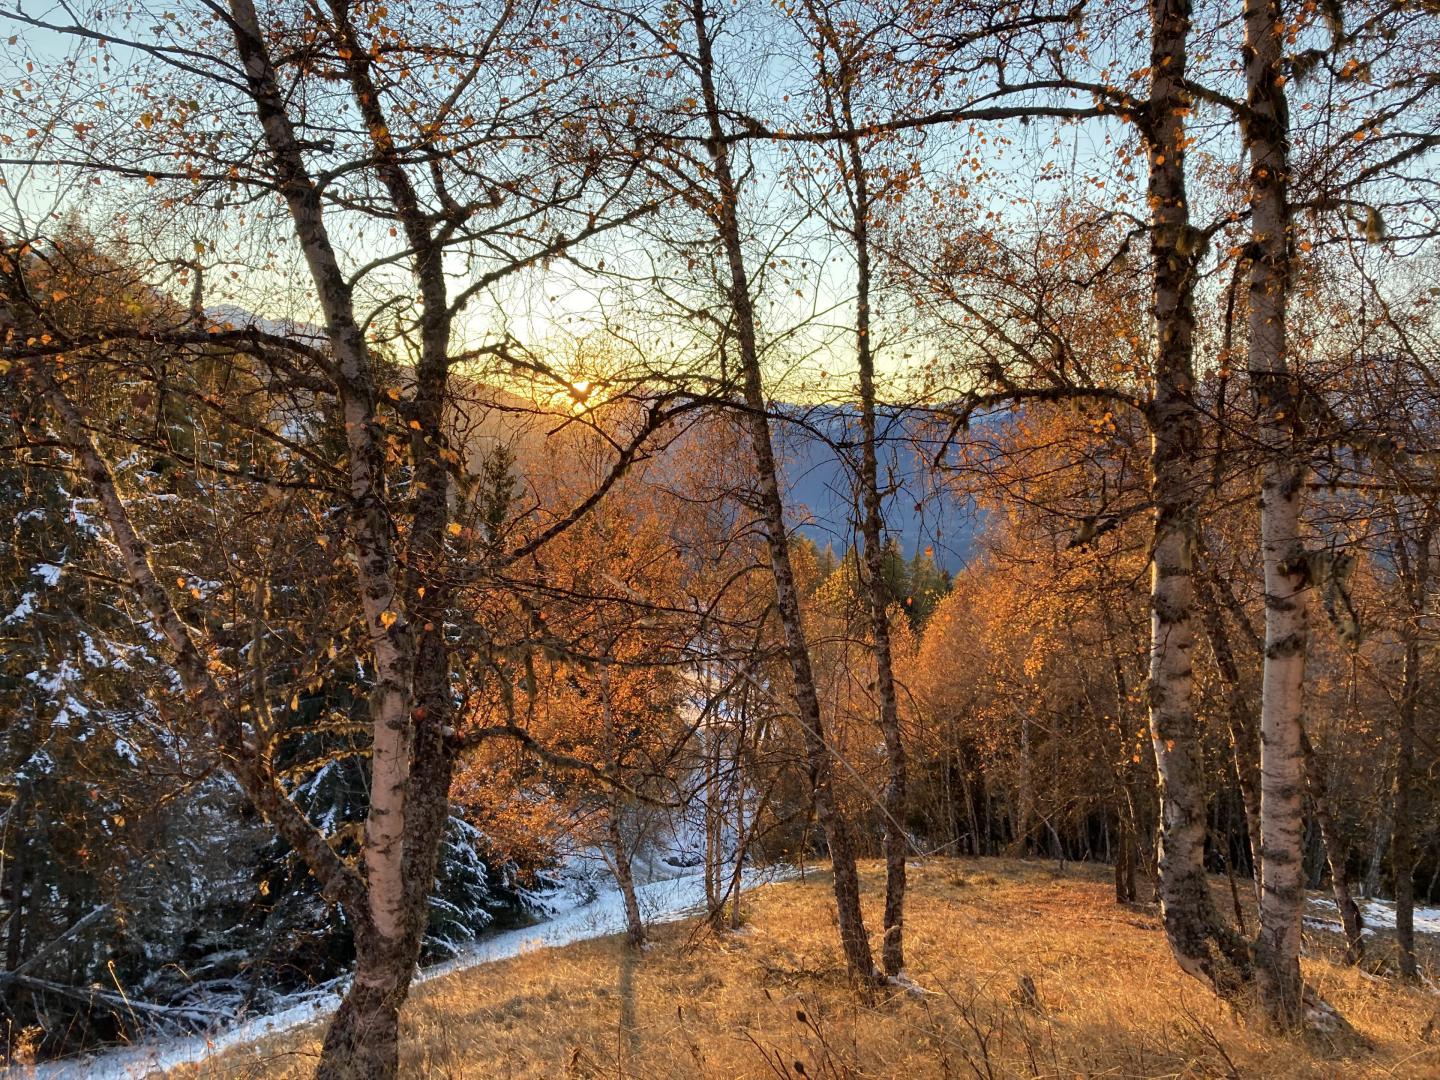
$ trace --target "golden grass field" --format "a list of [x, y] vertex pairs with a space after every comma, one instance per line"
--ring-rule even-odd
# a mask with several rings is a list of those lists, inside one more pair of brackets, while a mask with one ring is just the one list
[[[1280, 1037], [1234, 1012], [1177, 969], [1153, 911], [1115, 905], [1104, 869], [1007, 860], [933, 859], [912, 868], [906, 944], [909, 972], [916, 986], [863, 1005], [841, 970], [827, 875], [767, 886], [747, 896], [745, 927], [733, 935], [701, 931], [694, 921], [656, 928], [652, 945], [637, 957], [616, 937], [542, 951], [430, 981], [416, 988], [402, 1017], [402, 1069], [407, 1076], [450, 1077], [780, 1078], [965, 1077], [981, 1078], [1440, 1077], [1440, 995], [1334, 964], [1327, 934], [1310, 935], [1306, 976], [1349, 1021], [1359, 1038]], [[309, 1076], [322, 1034], [318, 1027], [244, 1047], [171, 1076], [235, 1078]], [[871, 931], [880, 924], [881, 867], [862, 866]], [[1018, 989], [1024, 976], [1034, 983], [1034, 1003]]]

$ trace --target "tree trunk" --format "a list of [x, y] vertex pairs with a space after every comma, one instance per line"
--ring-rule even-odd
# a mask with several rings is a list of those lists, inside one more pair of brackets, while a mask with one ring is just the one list
[[971, 855], [978, 857], [984, 853], [985, 845], [984, 837], [977, 807], [979, 795], [971, 784], [968, 763], [962, 759], [959, 765], [959, 773], [962, 784], [962, 794], [965, 801], [966, 811], [971, 837]]
[[1226, 711], [1234, 764], [1241, 793], [1246, 829], [1246, 836], [1257, 899], [1260, 893], [1258, 869], [1261, 848], [1260, 829], [1260, 784], [1258, 744], [1252, 704], [1245, 690], [1238, 661], [1235, 656], [1216, 595], [1217, 590], [1225, 590], [1227, 586], [1217, 580], [1213, 567], [1207, 563], [1196, 576], [1195, 583], [1202, 621], [1216, 666], [1226, 687]]
[[707, 736], [703, 728], [700, 736], [704, 746], [705, 777], [703, 877], [708, 909], [712, 921], [718, 919], [723, 901], [719, 885], [722, 868], [722, 832], [724, 823], [720, 781], [721, 735], [713, 726], [705, 746]]
[[1260, 992], [1272, 1019], [1284, 1027], [1295, 1027], [1303, 1020], [1299, 958], [1304, 894], [1302, 797], [1304, 778], [1300, 731], [1306, 661], [1309, 578], [1301, 532], [1302, 468], [1294, 452], [1298, 405], [1285, 352], [1291, 218], [1288, 202], [1288, 109], [1284, 90], [1282, 24], [1278, 0], [1246, 0], [1244, 12], [1248, 116], [1242, 127], [1250, 158], [1251, 228], [1249, 302], [1249, 371], [1264, 452], [1260, 506], [1260, 524], [1265, 600], [1265, 642], [1260, 719], [1261, 771], [1260, 927], [1256, 943]]
[[622, 809], [613, 805], [607, 817], [607, 833], [610, 846], [613, 872], [622, 897], [626, 920], [627, 941], [632, 948], [642, 948], [646, 939], [646, 932], [635, 889], [630, 851], [626, 843], [619, 818]]
[[[230, 0], [231, 23], [250, 94], [324, 315], [345, 427], [352, 506], [350, 535], [360, 586], [360, 597], [374, 653], [376, 677], [372, 693], [371, 788], [362, 857], [366, 890], [365, 925], [357, 926], [357, 974], [327, 1037], [322, 1076], [394, 1075], [398, 1008], [406, 994], [416, 958], [444, 818], [451, 764], [443, 733], [449, 703], [444, 678], [448, 662], [439, 619], [418, 611], [407, 613], [435, 629], [418, 635], [431, 687], [417, 698], [416, 645], [397, 585], [383, 481], [383, 452], [374, 428], [375, 392], [368, 354], [351, 302], [351, 291], [325, 227], [318, 187], [309, 174], [269, 54], [267, 40], [251, 0]], [[445, 365], [443, 280], [434, 249], [416, 234], [425, 306], [421, 363], [417, 383], [417, 488], [425, 488], [414, 522], [412, 574], [431, 576], [443, 539], [445, 482], [438, 460]], [[367, 117], [381, 171], [409, 233], [419, 227], [419, 217], [383, 123]], [[368, 89], [365, 50], [347, 48], [348, 72], [361, 108], [374, 113], [379, 99]], [[424, 791], [413, 829], [407, 828], [410, 796]], [[424, 743], [424, 754], [412, 760], [413, 740]], [[442, 602], [437, 594], [425, 606], [433, 611]]]
[[[856, 225], [861, 279], [857, 332], [862, 406], [864, 537], [872, 642], [875, 652], [880, 725], [886, 751], [888, 772], [882, 807], [885, 819], [884, 851], [886, 866], [886, 887], [882, 960], [885, 974], [896, 977], [904, 966], [903, 933], [908, 837], [905, 830], [907, 775], [906, 753], [901, 734], [888, 619], [889, 596], [883, 575], [882, 521], [876, 442], [876, 407], [869, 321], [869, 263], [865, 233], [867, 210], [857, 210]], [[858, 164], [859, 149], [852, 146], [852, 155], [856, 160], [857, 206], [865, 206], [864, 175]]]
[[1398, 564], [1409, 610], [1400, 630], [1404, 649], [1401, 696], [1397, 714], [1396, 735], [1397, 749], [1393, 793], [1393, 814], [1391, 856], [1396, 908], [1396, 928], [1401, 974], [1408, 979], [1419, 978], [1414, 945], [1414, 877], [1416, 854], [1413, 794], [1417, 712], [1419, 707], [1422, 674], [1421, 623], [1428, 608], [1432, 565], [1431, 548], [1435, 527], [1433, 511], [1426, 509], [1419, 521], [1410, 521], [1408, 530], [1401, 525], [1407, 518], [1399, 509], [1391, 513], [1398, 544]]
[[1349, 881], [1345, 850], [1337, 833], [1329, 808], [1329, 795], [1322, 764], [1302, 728], [1302, 746], [1305, 756], [1308, 783], [1314, 807], [1314, 816], [1319, 827], [1326, 861], [1330, 874], [1332, 888], [1347, 944], [1346, 963], [1353, 965], [1359, 965], [1364, 959], [1363, 928], [1363, 916], [1353, 897]]
[[1394, 779], [1392, 766], [1381, 775], [1380, 790], [1376, 792], [1376, 801], [1379, 807], [1371, 834], [1370, 853], [1362, 886], [1362, 896], [1373, 899], [1378, 895], [1383, 872], [1384, 858], [1389, 849], [1391, 834], [1393, 830], [1393, 789]]
[[[871, 203], [868, 175], [859, 139], [851, 134], [844, 142], [849, 169], [843, 169], [851, 202], [851, 234], [856, 256], [856, 349], [861, 408], [862, 457], [860, 475], [863, 510], [862, 532], [870, 629], [876, 670], [879, 722], [887, 758], [887, 782], [883, 799], [886, 887], [882, 963], [886, 976], [897, 976], [904, 965], [903, 930], [908, 840], [904, 827], [907, 778], [906, 753], [900, 729], [888, 611], [891, 598], [884, 577], [883, 516], [878, 471], [877, 420], [874, 349], [871, 322], [871, 254], [869, 246]], [[828, 20], [823, 25], [840, 62], [840, 118], [848, 132], [855, 128], [851, 98], [854, 75], [844, 46]]]
[[1154, 276], [1152, 304], [1157, 336], [1151, 416], [1151, 485], [1154, 510], [1149, 720], [1158, 773], [1162, 815], [1158, 861], [1161, 910], [1169, 944], [1182, 968], [1230, 996], [1249, 979], [1248, 949], [1220, 919], [1211, 897], [1204, 861], [1206, 822], [1204, 773], [1192, 702], [1192, 656], [1195, 638], [1193, 576], [1201, 461], [1200, 419], [1193, 398], [1193, 297], [1202, 237], [1190, 226], [1185, 181], [1185, 122], [1193, 103], [1184, 85], [1191, 14], [1189, 0], [1152, 0], [1151, 93], [1142, 120], [1150, 163], [1148, 190], [1151, 209], [1150, 252]]
[[1115, 826], [1113, 834], [1114, 844], [1114, 877], [1116, 902], [1124, 904], [1134, 903], [1136, 898], [1136, 885], [1134, 867], [1134, 853], [1126, 811], [1123, 806], [1117, 808], [1114, 818]]
[[354, 978], [326, 1032], [320, 1061], [316, 1070], [316, 1080], [366, 1080], [370, 1078], [395, 1076], [398, 1071], [398, 1041], [399, 1009], [407, 994], [416, 958], [408, 952], [365, 933], [357, 933], [357, 958]]
[[1408, 979], [1418, 979], [1413, 926], [1415, 845], [1412, 801], [1415, 749], [1415, 715], [1419, 677], [1420, 650], [1412, 629], [1405, 643], [1402, 695], [1398, 711], [1396, 730], [1397, 752], [1392, 795], [1393, 819], [1391, 838], [1391, 860], [1396, 910], [1396, 934], [1401, 975]]
[[751, 444], [757, 476], [759, 502], [800, 725], [803, 729], [816, 817], [824, 833], [832, 864], [839, 930], [849, 973], [865, 985], [874, 981], [874, 966], [860, 905], [859, 883], [850, 828], [835, 800], [832, 754], [825, 732], [801, 613], [800, 598], [790, 558], [783, 502], [771, 436], [758, 349], [756, 323], [739, 224], [738, 197], [721, 120], [722, 115], [714, 80], [714, 60], [704, 0], [692, 0], [690, 11], [696, 36], [698, 71], [711, 137], [707, 145], [719, 193], [712, 212], [729, 268], [728, 299], [733, 315], [743, 377], [743, 422]]
[[1029, 842], [1035, 815], [1034, 811], [1033, 766], [1029, 715], [1020, 716], [1020, 726], [1018, 778], [1015, 805], [1013, 843], [1017, 854], [1024, 856], [1030, 852]]
[[[636, 895], [632, 869], [632, 847], [625, 837], [622, 825], [625, 804], [617, 793], [611, 796], [606, 815], [606, 826], [611, 868], [621, 894], [626, 918], [627, 939], [632, 948], [640, 948], [645, 942], [645, 930]], [[615, 646], [613, 639], [604, 653], [599, 673], [604, 729], [604, 744], [608, 766], [613, 773], [619, 773], [621, 755], [610, 689], [609, 668]]]
[[1101, 613], [1108, 655], [1114, 705], [1117, 771], [1113, 837], [1116, 903], [1132, 903], [1136, 902], [1137, 824], [1137, 806], [1133, 788], [1135, 763], [1139, 758], [1133, 752], [1133, 725], [1127, 705], [1130, 698], [1130, 688], [1121, 651], [1118, 645], [1118, 632], [1108, 598], [1107, 579], [1102, 576], [1098, 583]]
[[[4, 842], [0, 858], [10, 860], [4, 869], [9, 908], [8, 922], [6, 926], [5, 971], [12, 972], [19, 967], [24, 953], [23, 942], [26, 874], [28, 869], [26, 847], [23, 841], [23, 818], [26, 807], [28, 785], [22, 781], [8, 810], [6, 834], [0, 838]], [[8, 997], [12, 987], [7, 987], [5, 996]], [[13, 824], [13, 831], [7, 827]]]
[[737, 775], [736, 818], [735, 822], [736, 836], [736, 844], [729, 888], [729, 927], [732, 931], [740, 929], [743, 920], [741, 899], [742, 897], [743, 871], [750, 838], [749, 834], [750, 826], [746, 823], [744, 789], [738, 780], [739, 754], [737, 745], [736, 763]]

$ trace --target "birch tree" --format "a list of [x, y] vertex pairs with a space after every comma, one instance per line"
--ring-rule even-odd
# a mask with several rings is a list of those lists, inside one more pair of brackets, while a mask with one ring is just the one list
[[1299, 402], [1291, 389], [1286, 340], [1291, 235], [1289, 201], [1288, 103], [1281, 69], [1283, 34], [1280, 5], [1266, 0], [1249, 0], [1245, 6], [1247, 109], [1244, 128], [1250, 163], [1251, 243], [1249, 256], [1248, 367], [1265, 454], [1262, 469], [1260, 519], [1266, 614], [1260, 721], [1260, 922], [1257, 951], [1261, 990], [1272, 1016], [1291, 1026], [1300, 1018], [1301, 982], [1299, 960], [1304, 887], [1301, 865], [1304, 760], [1301, 741], [1307, 635], [1309, 578], [1301, 529], [1302, 468], [1291, 447]]
[[702, 0], [692, 0], [688, 11], [689, 31], [693, 34], [695, 74], [699, 84], [714, 191], [713, 223], [729, 276], [723, 285], [735, 336], [743, 407], [742, 422], [747, 431], [757, 474], [759, 505], [793, 685], [799, 722], [804, 734], [816, 815], [825, 836], [832, 865], [842, 947], [851, 976], [865, 985], [875, 978], [875, 968], [863, 920], [851, 827], [836, 802], [835, 765], [822, 720], [794, 571], [792, 567], [785, 510], [770, 425], [754, 305], [740, 224], [740, 192], [731, 163], [731, 151], [717, 84], [712, 15]]
[[[851, 250], [855, 262], [854, 343], [859, 395], [860, 459], [858, 471], [859, 533], [863, 542], [864, 574], [871, 645], [875, 655], [875, 691], [889, 771], [882, 801], [886, 886], [883, 922], [882, 965], [886, 975], [895, 977], [905, 965], [903, 939], [907, 857], [910, 842], [905, 830], [907, 772], [906, 749], [902, 738], [889, 619], [891, 596], [886, 582], [883, 495], [880, 477], [876, 361], [876, 321], [873, 316], [874, 252], [870, 234], [887, 191], [883, 180], [877, 191], [866, 156], [858, 98], [866, 78], [898, 77], [902, 65], [898, 56], [875, 45], [875, 27], [863, 28], [840, 14], [843, 32], [831, 7], [807, 2], [803, 30], [818, 59], [815, 81], [820, 123], [842, 134], [826, 152], [843, 192], [847, 215], [835, 223]], [[820, 215], [830, 216], [822, 198]]]
[[[147, 340], [179, 350], [233, 338], [263, 339], [303, 371], [311, 392], [335, 395], [345, 450], [334, 466], [347, 510], [343, 541], [355, 575], [353, 601], [366, 629], [371, 680], [370, 795], [359, 864], [345, 862], [286, 796], [259, 739], [209, 660], [205, 638], [183, 618], [85, 414], [81, 358], [133, 341], [140, 328], [117, 327], [87, 339], [54, 327], [47, 334], [8, 339], [6, 348], [52, 411], [62, 439], [80, 459], [128, 578], [165, 641], [188, 696], [209, 725], [244, 793], [308, 864], [326, 897], [343, 908], [356, 938], [357, 972], [326, 1037], [319, 1074], [326, 1077], [394, 1075], [399, 1008], [408, 990], [424, 928], [456, 751], [456, 591], [484, 580], [470, 558], [452, 480], [464, 471], [454, 368], [519, 352], [504, 334], [472, 350], [455, 347], [459, 314], [500, 283], [649, 208], [620, 205], [595, 192], [602, 159], [574, 143], [551, 159], [545, 183], [534, 182], [534, 163], [504, 165], [493, 144], [528, 145], [558, 117], [528, 95], [512, 96], [513, 45], [530, 34], [529, 14], [509, 6], [465, 17], [435, 38], [425, 12], [335, 4], [296, 12], [237, 0], [224, 9], [202, 8], [159, 22], [152, 41], [114, 30], [144, 80], [152, 56], [175, 83], [141, 83], [149, 110], [123, 113], [75, 97], [63, 130], [53, 112], [12, 166], [150, 189], [166, 183], [168, 207], [200, 209], [237, 191], [278, 196], [323, 329], [311, 336], [229, 327], [198, 314], [198, 324], [145, 329]], [[504, 557], [518, 560], [583, 516], [634, 457], [664, 411], [655, 404], [617, 450], [601, 488], [538, 526]], [[375, 343], [385, 311], [396, 311], [393, 341], [413, 359], [399, 386], [377, 358]], [[11, 11], [10, 20], [88, 42], [98, 35], [88, 24], [52, 25]], [[179, 86], [225, 108], [207, 132]], [[21, 114], [50, 108], [38, 81], [11, 104]], [[372, 260], [348, 238], [357, 213], [361, 234], [390, 249]], [[417, 70], [449, 87], [432, 95]], [[461, 265], [469, 279], [456, 286], [450, 270]], [[545, 60], [548, 76], [574, 67]], [[7, 270], [13, 276], [24, 268], [12, 252]], [[573, 106], [562, 79], [555, 96]], [[251, 138], [264, 150], [250, 159]], [[44, 321], [43, 303], [29, 317]]]

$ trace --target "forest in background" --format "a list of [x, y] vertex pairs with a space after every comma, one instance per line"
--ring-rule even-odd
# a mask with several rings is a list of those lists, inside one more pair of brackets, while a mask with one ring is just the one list
[[[7, 1055], [53, 1056], [97, 1043], [205, 1027], [335, 979], [349, 980], [318, 1066], [321, 1077], [394, 1075], [400, 1011], [418, 964], [454, 955], [487, 929], [538, 917], [578, 851], [600, 859], [625, 903], [633, 945], [646, 933], [634, 890], [684, 820], [679, 867], [702, 875], [712, 927], [739, 926], [742, 867], [822, 856], [833, 870], [838, 953], [861, 995], [905, 979], [906, 863], [927, 854], [1028, 854], [1111, 863], [1117, 903], [1157, 903], [1178, 966], [1279, 1031], [1342, 1030], [1346, 1021], [1302, 976], [1306, 889], [1333, 896], [1354, 963], [1402, 981], [1424, 979], [1412, 913], [1440, 896], [1436, 620], [1439, 13], [1429, 0], [1070, 3], [907, 2], [434, 4], [228, 0], [125, 8], [7, 5], [0, 131], [0, 995]], [[865, 926], [856, 859], [885, 860], [883, 922]], [[1393, 956], [1364, 935], [1359, 896], [1394, 901]]]

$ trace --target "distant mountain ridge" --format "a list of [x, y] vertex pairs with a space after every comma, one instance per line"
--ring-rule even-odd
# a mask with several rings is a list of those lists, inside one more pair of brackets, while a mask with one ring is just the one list
[[[860, 459], [858, 409], [852, 406], [777, 404], [774, 430], [792, 524], [820, 546], [833, 546], [837, 554], [856, 544], [858, 515], [857, 472]], [[969, 500], [958, 499], [936, 482], [928, 460], [938, 448], [924, 430], [924, 416], [917, 410], [884, 409], [878, 420], [880, 483], [886, 491], [882, 506], [887, 535], [895, 538], [907, 558], [928, 549], [937, 567], [952, 573], [962, 568], [972, 555], [981, 515]], [[494, 387], [471, 387], [482, 416], [472, 417], [472, 454], [504, 442], [517, 451], [522, 460], [541, 453], [550, 416], [544, 410], [529, 413], [526, 401]], [[221, 305], [206, 310], [208, 319], [324, 346], [324, 329], [292, 320], [263, 318], [234, 305]], [[510, 407], [490, 411], [483, 408], [486, 398]]]
[[[885, 493], [881, 507], [888, 535], [895, 538], [907, 558], [927, 549], [938, 567], [954, 574], [971, 558], [982, 515], [970, 500], [958, 498], [936, 481], [929, 460], [938, 448], [924, 430], [924, 417], [915, 410], [885, 410], [878, 419], [877, 432], [880, 484]], [[775, 425], [777, 449], [795, 526], [822, 547], [832, 544], [838, 554], [857, 542], [858, 510], [857, 470], [860, 462], [858, 409], [839, 406], [777, 406], [780, 418]]]

